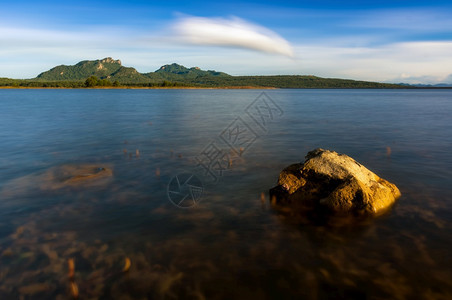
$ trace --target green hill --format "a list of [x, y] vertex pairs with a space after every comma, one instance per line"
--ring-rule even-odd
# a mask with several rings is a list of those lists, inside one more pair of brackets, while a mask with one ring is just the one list
[[154, 72], [147, 73], [143, 74], [153, 82], [167, 81], [180, 83], [186, 85], [197, 85], [201, 78], [232, 77], [225, 73], [221, 72], [211, 71], [212, 70], [206, 71], [202, 70], [198, 67], [187, 68], [181, 65], [174, 63], [169, 65], [164, 65]]
[[157, 71], [153, 72], [160, 75], [163, 77], [174, 78], [195, 79], [201, 77], [209, 76], [218, 77], [232, 77], [226, 73], [209, 70], [207, 71], [202, 70], [198, 67], [187, 68], [181, 65], [174, 63], [170, 65], [165, 65], [161, 67]]
[[47, 81], [78, 81], [85, 80], [91, 76], [95, 76], [101, 79], [107, 79], [111, 81], [117, 80], [123, 83], [145, 83], [149, 82], [148, 78], [133, 68], [121, 66], [121, 60], [115, 60], [109, 57], [101, 60], [87, 61], [82, 61], [72, 66], [60, 65], [38, 75], [34, 80]]
[[[60, 65], [40, 74], [35, 79], [17, 80], [5, 78], [0, 78], [0, 86], [56, 87], [64, 87], [107, 86], [141, 86], [145, 87], [164, 86], [223, 87], [257, 87], [290, 88], [407, 88], [407, 86], [373, 82], [328, 78], [322, 78], [314, 76], [298, 75], [258, 76], [232, 76], [228, 74], [211, 70], [206, 71], [196, 67], [188, 68], [175, 63], [163, 66], [154, 72], [140, 73], [135, 68], [122, 66], [121, 61], [109, 57], [101, 60], [85, 60], [71, 66]], [[88, 84], [84, 81], [93, 76], [90, 80], [95, 83]]]

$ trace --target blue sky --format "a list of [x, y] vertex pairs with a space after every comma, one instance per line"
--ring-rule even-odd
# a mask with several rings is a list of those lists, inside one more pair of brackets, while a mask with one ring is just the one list
[[204, 69], [214, 69], [234, 75], [275, 74], [310, 74], [325, 77], [335, 77], [388, 82], [431, 83], [452, 82], [452, 1], [286, 1], [282, 2], [272, 1], [261, 2], [255, 1], [146, 1], [142, 0], [120, 1], [17, 1], [2, 4], [0, 11], [0, 77], [21, 78], [31, 78], [58, 64], [74, 64], [81, 60], [111, 57], [122, 60], [124, 65], [134, 67], [141, 72], [154, 71], [162, 65], [174, 62], [189, 66], [198, 66]]

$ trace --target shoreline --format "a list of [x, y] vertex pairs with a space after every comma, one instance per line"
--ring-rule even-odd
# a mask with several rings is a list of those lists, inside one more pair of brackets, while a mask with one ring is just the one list
[[353, 89], [366, 90], [366, 89], [370, 90], [374, 89], [375, 90], [448, 90], [452, 89], [452, 87], [379, 87], [332, 87], [324, 88], [320, 87], [306, 88], [295, 88], [273, 87], [264, 87], [242, 86], [211, 87], [180, 87], [182, 86], [174, 87], [88, 87], [45, 87], [7, 86], [0, 86], [0, 90], [3, 89], [33, 89], [37, 90], [40, 89], [62, 89], [85, 90], [130, 90], [134, 89], [139, 90], [146, 90], [163, 89], [167, 90], [171, 89], [188, 90], [192, 89], [205, 90], [222, 90], [233, 89], [237, 90], [241, 89], [245, 90], [246, 89], [263, 89], [267, 90], [288, 89], [305, 89], [309, 90], [320, 89], [328, 90], [337, 89], [344, 90]]
[[84, 87], [37, 87], [15, 86], [0, 86], [0, 89], [62, 89], [93, 90], [116, 89], [122, 90], [120, 89], [282, 89], [275, 87], [264, 87], [242, 86], [237, 86], [215, 87], [184, 87], [180, 86], [176, 87], [88, 87], [90, 88]]

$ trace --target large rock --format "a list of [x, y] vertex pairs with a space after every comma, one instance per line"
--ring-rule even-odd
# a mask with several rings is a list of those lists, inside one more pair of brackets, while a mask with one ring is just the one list
[[291, 165], [284, 169], [280, 174], [277, 187], [270, 190], [273, 204], [282, 207], [288, 207], [296, 209], [325, 208], [335, 213], [367, 214], [376, 215], [386, 210], [402, 195], [395, 185], [381, 178], [347, 155], [319, 148], [312, 151], [307, 154], [305, 162]]

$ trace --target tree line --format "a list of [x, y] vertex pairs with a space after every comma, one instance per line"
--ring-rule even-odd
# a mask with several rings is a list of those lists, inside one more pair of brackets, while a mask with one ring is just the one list
[[4, 78], [0, 78], [0, 87], [25, 87], [64, 88], [85, 88], [108, 87], [189, 87], [257, 87], [294, 88], [415, 88], [411, 86], [404, 86], [393, 84], [360, 81], [330, 78], [323, 78], [312, 76], [286, 75], [280, 76], [201, 76], [194, 78], [178, 78], [154, 79], [150, 82], [121, 82], [117, 80], [112, 82], [107, 78], [102, 79], [95, 76], [90, 76], [84, 80], [74, 81], [58, 80], [60, 81], [46, 81], [37, 79], [21, 80]]
[[90, 76], [84, 81], [53, 81], [31, 80], [25, 80], [4, 78], [0, 78], [0, 87], [6, 87], [19, 88], [23, 87], [34, 88], [85, 88], [108, 87], [183, 87], [198, 86], [196, 85], [191, 85], [184, 83], [165, 80], [160, 82], [146, 83], [121, 83], [117, 80], [112, 82], [107, 79], [101, 79], [95, 76]]

